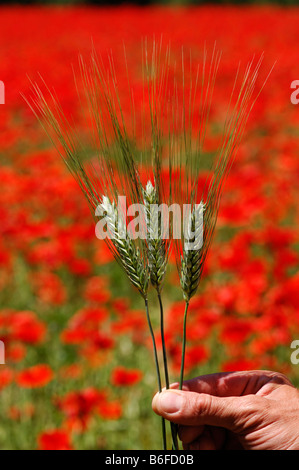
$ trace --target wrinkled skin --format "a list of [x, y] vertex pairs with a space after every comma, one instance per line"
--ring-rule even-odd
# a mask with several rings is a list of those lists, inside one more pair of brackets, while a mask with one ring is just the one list
[[158, 414], [173, 422], [178, 424], [178, 433], [185, 450], [219, 450], [223, 449], [232, 450], [238, 449], [251, 450], [299, 450], [299, 392], [284, 375], [269, 371], [241, 371], [243, 372], [220, 373], [202, 376], [184, 382], [183, 391], [178, 391], [178, 384], [173, 384], [170, 391], [164, 391], [160, 394], [156, 394], [153, 400], [153, 410]]

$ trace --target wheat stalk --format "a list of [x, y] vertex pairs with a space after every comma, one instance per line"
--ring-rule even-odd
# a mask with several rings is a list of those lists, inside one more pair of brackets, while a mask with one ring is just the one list
[[159, 200], [156, 188], [153, 185], [149, 180], [143, 192], [145, 212], [145, 219], [147, 230], [147, 253], [151, 284], [157, 289], [160, 289], [166, 272], [167, 264], [167, 254], [166, 241], [163, 236], [162, 223], [162, 215], [159, 209]]

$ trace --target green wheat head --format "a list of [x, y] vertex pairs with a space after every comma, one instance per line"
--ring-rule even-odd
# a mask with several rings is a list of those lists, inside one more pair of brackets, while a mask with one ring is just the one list
[[166, 241], [163, 235], [163, 224], [161, 211], [157, 210], [159, 205], [159, 198], [156, 189], [149, 180], [143, 192], [145, 212], [145, 216], [147, 231], [147, 251], [150, 279], [153, 286], [158, 290], [161, 286], [166, 273], [167, 263], [167, 252]]
[[129, 236], [127, 232], [127, 228], [125, 223], [120, 216], [117, 208], [114, 202], [110, 202], [109, 198], [103, 195], [101, 206], [105, 213], [106, 213], [105, 218], [111, 242], [113, 244], [115, 256], [123, 268], [132, 284], [136, 287], [142, 296], [146, 299], [149, 282], [149, 277], [148, 268], [143, 261], [139, 248]]
[[[183, 292], [184, 299], [188, 302], [196, 292], [199, 285], [203, 264], [203, 225], [204, 203], [195, 206], [189, 215], [184, 245], [183, 254], [181, 258], [181, 262], [180, 281]], [[189, 249], [191, 245], [192, 249]]]

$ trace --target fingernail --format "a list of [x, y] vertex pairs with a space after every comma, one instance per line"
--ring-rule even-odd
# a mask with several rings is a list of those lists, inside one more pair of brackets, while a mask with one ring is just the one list
[[175, 392], [167, 391], [165, 391], [158, 395], [158, 406], [160, 410], [170, 414], [178, 412], [181, 408], [183, 404], [184, 400], [183, 396]]

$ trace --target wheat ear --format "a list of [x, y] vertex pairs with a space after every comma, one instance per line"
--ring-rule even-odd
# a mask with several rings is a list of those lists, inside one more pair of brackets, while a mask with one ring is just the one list
[[105, 217], [111, 241], [113, 245], [116, 259], [120, 262], [132, 284], [136, 287], [144, 298], [146, 298], [148, 289], [149, 279], [149, 275], [148, 270], [143, 261], [141, 255], [139, 248], [135, 244], [133, 240], [128, 237], [125, 223], [119, 215], [115, 203], [110, 201], [108, 197], [103, 196], [101, 206], [106, 213]]
[[149, 180], [144, 190], [143, 188], [143, 193], [145, 212], [145, 218], [147, 230], [148, 263], [149, 266], [150, 278], [152, 284], [156, 289], [160, 289], [162, 283], [165, 276], [167, 264], [167, 253], [165, 239], [163, 238], [162, 227], [162, 215], [160, 210], [158, 210], [159, 200], [156, 189]]
[[199, 284], [202, 271], [203, 263], [203, 217], [205, 205], [202, 202], [194, 207], [188, 218], [188, 222], [186, 232], [184, 239], [184, 249], [181, 258], [181, 267], [180, 280], [184, 298], [186, 302], [189, 302], [191, 298], [196, 292]]

